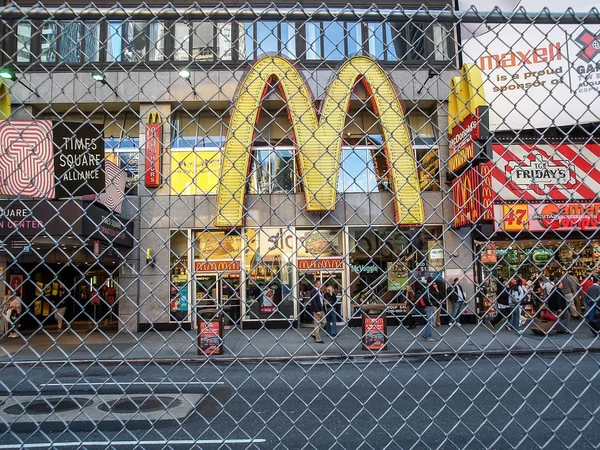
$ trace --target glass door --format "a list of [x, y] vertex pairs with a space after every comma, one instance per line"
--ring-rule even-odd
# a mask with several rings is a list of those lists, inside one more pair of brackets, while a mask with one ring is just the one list
[[328, 271], [307, 271], [305, 272], [299, 272], [299, 291], [298, 300], [299, 322], [300, 326], [313, 326], [313, 318], [310, 312], [310, 299], [311, 301], [310, 291], [314, 286], [317, 281], [321, 281], [323, 290], [331, 287], [336, 295], [337, 300], [336, 305], [336, 310], [338, 314], [338, 322], [343, 325], [343, 271], [332, 272]]
[[238, 327], [241, 315], [240, 276], [239, 272], [236, 273], [226, 273], [221, 276], [220, 281], [220, 286], [221, 294], [220, 296], [221, 304], [224, 314], [226, 326]]
[[218, 276], [215, 274], [203, 274], [196, 276], [196, 304], [200, 311], [208, 309], [217, 309], [219, 306], [219, 289]]

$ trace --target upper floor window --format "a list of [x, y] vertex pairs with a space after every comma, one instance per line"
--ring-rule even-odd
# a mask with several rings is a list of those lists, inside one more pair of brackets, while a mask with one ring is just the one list
[[291, 59], [301, 59], [309, 61], [341, 61], [356, 54], [368, 54], [381, 61], [395, 62], [406, 61], [449, 61], [453, 56], [453, 28], [437, 23], [355, 22], [321, 21], [298, 24], [294, 22], [268, 21], [242, 22], [187, 21], [163, 22], [158, 20], [144, 21], [75, 21], [20, 22], [15, 27], [13, 57], [16, 63], [29, 63], [33, 62], [79, 64], [90, 62], [128, 63], [172, 61], [176, 63], [254, 60], [266, 54], [278, 54]]
[[326, 22], [310, 22], [305, 25], [306, 41], [306, 59], [311, 60], [332, 60], [337, 61], [345, 59], [348, 56], [359, 54], [362, 52], [363, 44], [362, 27], [360, 23]]

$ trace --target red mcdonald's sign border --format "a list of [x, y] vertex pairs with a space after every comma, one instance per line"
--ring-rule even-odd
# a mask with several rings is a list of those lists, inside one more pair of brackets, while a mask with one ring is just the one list
[[149, 115], [146, 127], [145, 158], [145, 187], [159, 187], [161, 183], [161, 169], [162, 137], [162, 127], [160, 115], [157, 113], [153, 113]]

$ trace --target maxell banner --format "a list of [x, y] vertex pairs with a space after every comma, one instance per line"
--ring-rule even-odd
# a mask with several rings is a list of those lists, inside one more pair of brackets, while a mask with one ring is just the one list
[[[483, 72], [485, 97], [490, 106], [490, 131], [541, 128], [596, 122], [600, 121], [600, 25], [534, 25], [491, 24], [476, 27], [464, 24], [462, 32], [463, 62], [476, 64]], [[491, 11], [495, 6], [507, 12], [522, 7], [529, 12], [535, 12], [546, 6], [551, 11], [564, 11], [567, 6], [577, 11], [587, 11], [598, 6], [597, 2], [586, 0], [571, 2], [567, 5], [557, 0], [548, 0], [542, 4], [533, 0], [512, 1], [480, 0], [460, 0], [460, 8], [465, 10], [473, 6], [479, 11]]]

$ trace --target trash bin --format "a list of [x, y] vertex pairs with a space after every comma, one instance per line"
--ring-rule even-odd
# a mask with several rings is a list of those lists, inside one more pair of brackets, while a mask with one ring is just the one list
[[387, 329], [385, 305], [364, 305], [361, 307], [362, 325], [362, 350], [387, 350]]
[[216, 309], [209, 309], [205, 307], [198, 307], [196, 312], [197, 316], [198, 342], [198, 355], [222, 355], [224, 350], [223, 341], [223, 314]]

